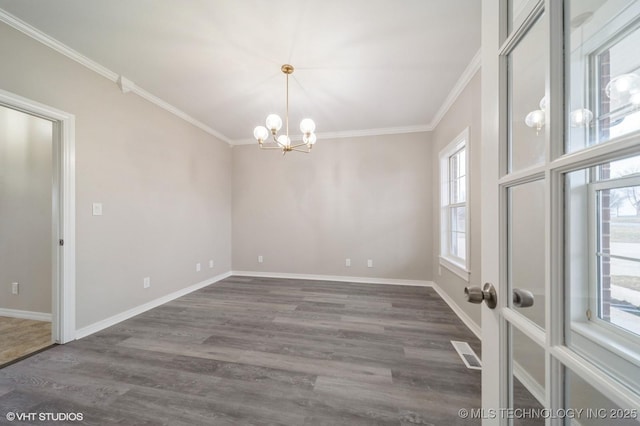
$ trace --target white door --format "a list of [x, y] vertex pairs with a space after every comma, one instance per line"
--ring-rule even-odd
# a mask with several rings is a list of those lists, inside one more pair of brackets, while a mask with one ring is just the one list
[[[482, 280], [495, 286], [498, 303], [494, 310], [482, 304], [482, 334], [483, 342], [482, 411], [475, 414], [486, 424], [638, 425], [640, 400], [640, 46], [640, 0], [483, 0], [482, 61]], [[533, 306], [521, 305], [531, 295]]]

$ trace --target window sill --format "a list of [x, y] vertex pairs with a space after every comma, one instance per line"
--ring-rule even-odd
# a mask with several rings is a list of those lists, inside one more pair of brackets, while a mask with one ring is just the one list
[[624, 385], [637, 393], [637, 374], [640, 363], [640, 353], [637, 349], [638, 345], [615, 336], [607, 328], [591, 322], [571, 322], [571, 335], [567, 343], [568, 347], [597, 368], [611, 376]]
[[605, 327], [592, 322], [573, 322], [571, 326], [572, 330], [595, 344], [604, 348], [621, 358], [640, 367], [640, 345], [623, 338], [617, 336]]
[[439, 264], [447, 269], [462, 279], [466, 282], [470, 282], [470, 272], [464, 266], [454, 262], [444, 257], [440, 256], [439, 259]]

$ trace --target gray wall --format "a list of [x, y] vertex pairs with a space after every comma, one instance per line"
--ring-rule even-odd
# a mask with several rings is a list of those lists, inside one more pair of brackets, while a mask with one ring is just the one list
[[[172, 292], [231, 270], [231, 149], [223, 142], [133, 94], [121, 94], [117, 85], [4, 24], [0, 24], [0, 88], [76, 115], [77, 289], [77, 328], [83, 327]], [[104, 216], [92, 216], [92, 202], [103, 202]], [[151, 276], [151, 288], [143, 290], [143, 279]], [[202, 262], [202, 272], [195, 272], [195, 262]], [[213, 270], [208, 267], [208, 259], [216, 261]]]
[[[233, 150], [233, 270], [423, 280], [430, 280], [432, 275], [432, 211], [430, 207], [433, 197], [432, 173], [429, 168], [431, 151], [429, 133], [408, 134], [318, 141], [311, 154], [290, 153], [283, 157], [278, 151], [262, 151], [255, 145], [236, 146]], [[345, 267], [345, 258], [351, 258], [352, 267]], [[264, 264], [257, 263], [257, 255], [264, 256]], [[373, 268], [367, 268], [367, 259], [373, 259]]]
[[[52, 270], [51, 259], [52, 237], [51, 221], [52, 209], [52, 122], [0, 106], [0, 308], [41, 313], [51, 313], [52, 303]], [[15, 296], [11, 290], [13, 282], [19, 282], [19, 293]]]
[[[480, 278], [481, 253], [480, 246], [481, 241], [480, 204], [480, 167], [481, 161], [480, 140], [481, 136], [480, 85], [481, 72], [479, 70], [474, 76], [436, 127], [432, 133], [431, 153], [432, 189], [432, 225], [433, 245], [432, 249], [434, 270], [433, 279], [459, 306], [476, 324], [480, 325], [480, 306], [467, 303], [464, 299], [464, 287], [468, 285], [481, 285]], [[469, 195], [468, 202], [469, 210], [471, 252], [470, 257], [470, 282], [468, 283], [444, 267], [439, 267], [440, 239], [439, 158], [439, 152], [446, 146], [467, 127], [469, 127], [468, 156], [469, 160]]]

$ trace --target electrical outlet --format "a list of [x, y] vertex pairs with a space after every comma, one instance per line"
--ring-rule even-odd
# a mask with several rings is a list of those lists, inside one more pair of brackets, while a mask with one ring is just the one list
[[351, 265], [351, 260], [350, 258], [346, 258], [345, 261], [345, 265], [346, 267], [350, 267]]
[[145, 289], [150, 287], [150, 277], [145, 277], [143, 280], [143, 288], [145, 288]]
[[213, 260], [209, 260], [209, 268], [213, 268], [214, 266], [214, 262]]
[[92, 206], [92, 210], [93, 216], [100, 216], [103, 214], [102, 211], [102, 203], [93, 203]]
[[263, 257], [264, 256], [260, 255], [258, 257], [258, 263], [263, 263]]
[[12, 285], [12, 294], [14, 295], [18, 295], [19, 293], [19, 283], [17, 282], [13, 282]]
[[200, 272], [201, 270], [201, 263], [196, 263], [196, 272]]
[[373, 261], [372, 259], [368, 259], [367, 262], [367, 266], [370, 268], [374, 267], [373, 266]]

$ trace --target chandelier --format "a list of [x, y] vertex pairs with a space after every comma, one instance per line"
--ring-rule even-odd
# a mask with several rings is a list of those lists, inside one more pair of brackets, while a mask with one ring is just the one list
[[[294, 67], [288, 64], [283, 64], [281, 70], [286, 76], [286, 108], [285, 125], [286, 133], [278, 136], [277, 133], [281, 128], [283, 123], [281, 118], [276, 114], [271, 114], [266, 117], [266, 127], [262, 126], [256, 126], [253, 133], [261, 149], [277, 149], [282, 151], [283, 155], [291, 151], [296, 151], [306, 153], [310, 153], [312, 146], [316, 143], [315, 124], [313, 120], [309, 118], [303, 119], [300, 124], [300, 129], [303, 135], [302, 139], [302, 143], [292, 145], [289, 135], [289, 75], [293, 73]], [[271, 140], [268, 139], [271, 134]]]

